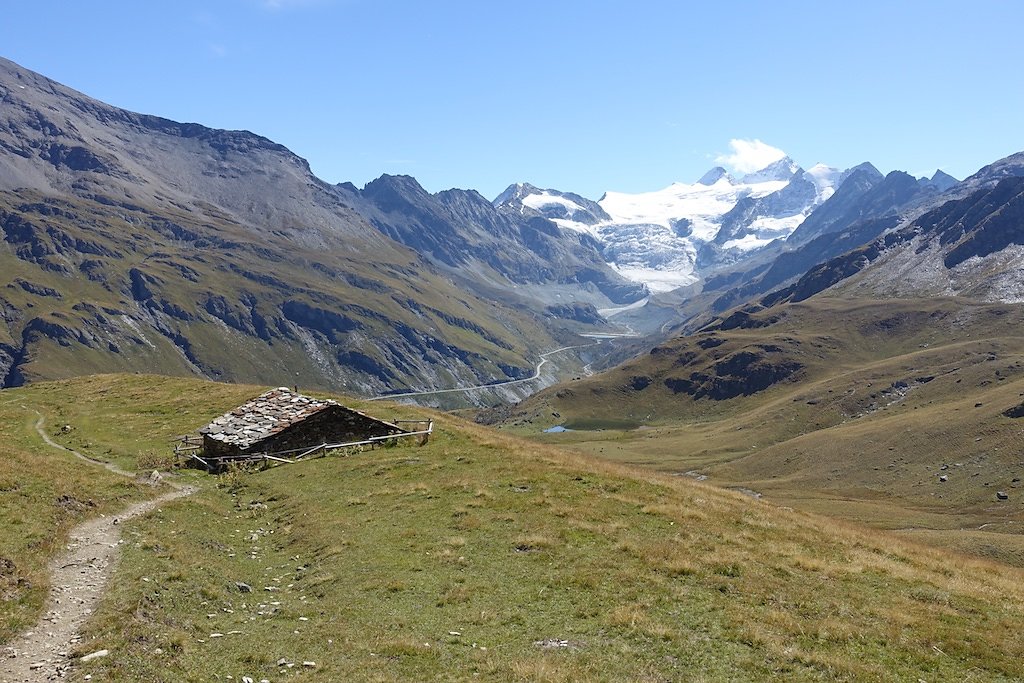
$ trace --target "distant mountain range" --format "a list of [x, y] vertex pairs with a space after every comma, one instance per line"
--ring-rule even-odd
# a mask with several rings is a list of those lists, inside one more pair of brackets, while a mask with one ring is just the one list
[[0, 291], [0, 377], [4, 386], [86, 372], [129, 369], [198, 374], [217, 379], [344, 388], [357, 393], [436, 388], [520, 378], [532, 374], [539, 353], [578, 339], [574, 332], [605, 327], [594, 307], [625, 304], [645, 297], [646, 289], [623, 278], [606, 265], [595, 241], [545, 220], [504, 213], [472, 191], [427, 195], [412, 179], [383, 177], [363, 190], [327, 184], [312, 175], [306, 162], [280, 145], [250, 132], [217, 130], [134, 113], [106, 105], [5, 60], [0, 60], [0, 224], [5, 248], [0, 253], [0, 267], [7, 280]]
[[[787, 157], [737, 179], [715, 167], [698, 181], [644, 194], [608, 193], [597, 202], [569, 192], [516, 183], [491, 202], [472, 189], [428, 193], [411, 176], [383, 176], [360, 189], [349, 183], [330, 185], [313, 176], [306, 161], [270, 140], [245, 131], [225, 131], [125, 111], [97, 101], [5, 60], [0, 60], [0, 267], [7, 276], [0, 293], [0, 377], [4, 385], [106, 370], [147, 370], [271, 384], [298, 383], [370, 394], [490, 383], [532, 376], [540, 353], [564, 346], [586, 346], [579, 334], [629, 331], [654, 335], [631, 350], [707, 324], [739, 307], [799, 299], [827, 289], [872, 296], [949, 294], [1004, 301], [1021, 301], [1019, 179], [1024, 173], [1024, 154], [1007, 157], [961, 182], [941, 172], [924, 179], [896, 171], [884, 176], [868, 162], [843, 171], [819, 164], [805, 171]], [[603, 366], [631, 351], [622, 348], [604, 358], [564, 359], [562, 373]], [[548, 373], [526, 391], [558, 379], [550, 364]]]
[[[662, 190], [640, 194], [608, 192], [597, 203], [560, 190], [538, 188], [526, 183], [512, 185], [494, 200], [496, 205], [525, 215], [544, 216], [564, 228], [590, 235], [600, 244], [605, 258], [617, 271], [632, 280], [646, 284], [653, 292], [667, 291], [699, 282], [733, 263], [749, 260], [767, 247], [787, 242], [800, 243], [826, 231], [845, 208], [843, 201], [831, 203], [825, 212], [816, 212], [852, 177], [852, 186], [842, 197], [861, 196], [857, 188], [869, 189], [884, 178], [870, 162], [843, 171], [819, 163], [806, 171], [786, 156], [760, 170], [735, 179], [722, 166], [711, 169], [694, 184], [675, 183]], [[938, 170], [932, 178], [909, 179], [914, 192], [937, 194], [958, 183], [953, 177]], [[888, 198], [889, 187], [877, 192], [876, 201], [889, 207], [903, 201], [898, 197]]]

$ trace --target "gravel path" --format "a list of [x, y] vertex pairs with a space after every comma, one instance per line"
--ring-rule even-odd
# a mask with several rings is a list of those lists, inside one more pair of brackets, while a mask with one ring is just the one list
[[[115, 516], [102, 516], [85, 522], [72, 529], [66, 550], [53, 560], [50, 566], [51, 589], [44, 615], [37, 624], [0, 651], [0, 683], [38, 683], [63, 679], [72, 660], [69, 655], [81, 638], [81, 628], [96, 609], [115, 568], [121, 541], [121, 521], [142, 515], [171, 500], [189, 495], [197, 489], [167, 482], [175, 489], [154, 499], [135, 504]], [[48, 445], [67, 451], [93, 464], [105, 467], [123, 476], [136, 476], [106, 463], [96, 461], [52, 441], [43, 430], [43, 418], [39, 417], [35, 427]], [[106, 656], [102, 651], [94, 656]]]

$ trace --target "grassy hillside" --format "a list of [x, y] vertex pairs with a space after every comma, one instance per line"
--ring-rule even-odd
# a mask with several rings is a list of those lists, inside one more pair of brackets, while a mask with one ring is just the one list
[[[603, 375], [543, 393], [522, 406], [510, 421], [516, 430], [534, 434], [553, 424], [604, 429], [543, 436], [544, 440], [571, 446], [607, 458], [671, 472], [705, 475], [718, 484], [757, 491], [777, 503], [849, 518], [1024, 566], [1024, 539], [1017, 533], [1024, 514], [1019, 484], [1024, 475], [1021, 452], [1024, 421], [1003, 414], [1021, 403], [1024, 392], [1024, 343], [1021, 306], [979, 305], [959, 300], [864, 302], [818, 299], [801, 304], [769, 309], [730, 321], [721, 328], [665, 344], [644, 358]], [[733, 396], [697, 395], [672, 388], [704, 376], [703, 386], [736, 389]], [[742, 383], [774, 366], [794, 368], [757, 391], [745, 391]], [[726, 372], [739, 356], [751, 359], [738, 371]]]
[[360, 191], [350, 184], [332, 186], [315, 177], [306, 161], [279, 144], [247, 131], [213, 129], [115, 108], [0, 58], [0, 160], [0, 270], [7, 276], [0, 294], [0, 387], [87, 374], [140, 371], [223, 380], [324, 387], [369, 396], [385, 392], [470, 385], [529, 376], [538, 354], [572, 342], [576, 331], [605, 325], [592, 309], [550, 307], [562, 294], [601, 305], [642, 299], [645, 289], [622, 278], [603, 262], [594, 241], [544, 219], [499, 210], [475, 191], [451, 190], [431, 196], [410, 177], [384, 176]]
[[57, 198], [26, 190], [0, 193], [0, 267], [10, 278], [0, 293], [0, 383], [6, 386], [94, 373], [142, 371], [234, 381], [247, 378], [279, 384], [297, 382], [305, 386], [342, 387], [369, 395], [405, 387], [446, 387], [530, 374], [536, 354], [561, 345], [552, 336], [560, 324], [464, 291], [414, 253], [397, 245], [377, 246], [384, 237], [365, 224], [365, 242], [328, 231], [316, 245], [305, 245], [284, 234], [259, 234], [209, 206], [204, 216], [185, 209], [115, 205], [71, 197]]
[[[199, 476], [203, 492], [126, 526], [125, 553], [110, 595], [77, 650], [111, 649], [112, 655], [81, 667], [74, 679], [167, 681], [252, 678], [274, 680], [614, 680], [1015, 680], [1024, 675], [1024, 643], [1016, 636], [1024, 625], [1024, 590], [1020, 571], [931, 550], [682, 479], [604, 463], [437, 415], [439, 430], [428, 446], [384, 449], [219, 479]], [[36, 406], [75, 428], [61, 438], [127, 465], [140, 456], [148, 466], [167, 446], [166, 437], [193, 428], [252, 394], [256, 388], [137, 376], [101, 376], [3, 391], [3, 401]], [[383, 417], [412, 416], [415, 409], [373, 404], [369, 409]], [[6, 418], [24, 427], [24, 412]]]
[[78, 522], [100, 514], [110, 514], [155, 493], [154, 488], [88, 464], [69, 453], [45, 445], [35, 428], [39, 418], [44, 418], [43, 428], [52, 438], [92, 458], [144, 473], [170, 465], [168, 440], [193, 420], [200, 420], [224, 404], [252, 393], [253, 388], [147, 376], [99, 376], [80, 381], [44, 383], [22, 389], [0, 391], [0, 526], [4, 531], [0, 536], [0, 643], [36, 620], [49, 587], [46, 572], [47, 562], [64, 547], [68, 530]]

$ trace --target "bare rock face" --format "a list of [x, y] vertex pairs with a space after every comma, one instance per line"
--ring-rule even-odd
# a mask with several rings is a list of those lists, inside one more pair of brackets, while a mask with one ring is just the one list
[[1002, 416], [1003, 415], [1007, 417], [1016, 419], [1019, 418], [1024, 417], [1024, 403], [1019, 404], [1019, 405], [1009, 408], [1002, 412]]
[[969, 293], [973, 297], [993, 301], [1016, 298], [1021, 293], [1014, 258], [1001, 258], [1001, 254], [1010, 248], [1024, 246], [1024, 176], [1002, 176], [959, 199], [952, 199], [925, 213], [897, 230], [889, 232], [860, 247], [813, 267], [794, 284], [764, 298], [761, 303], [771, 305], [784, 301], [801, 301], [834, 286], [859, 296], [921, 296]]
[[588, 297], [586, 285], [592, 284], [605, 299], [613, 303], [632, 303], [646, 295], [645, 287], [623, 279], [607, 265], [597, 242], [587, 235], [560, 228], [545, 215], [537, 211], [520, 212], [501, 202], [493, 204], [475, 191], [454, 189], [431, 195], [412, 177], [383, 175], [360, 190], [352, 186], [338, 186], [348, 201], [379, 230], [393, 239], [431, 257], [440, 266], [461, 277], [468, 271], [487, 269], [518, 285], [545, 284], [574, 285], [577, 297]]
[[[928, 219], [939, 236], [940, 245], [953, 245], [944, 258], [944, 266], [952, 268], [973, 257], [984, 257], [1001, 250], [1012, 244], [1024, 244], [1024, 177], [1010, 177], [1002, 180], [991, 190], [977, 193], [960, 202], [951, 203], [928, 215]], [[922, 227], [927, 225], [922, 218]]]

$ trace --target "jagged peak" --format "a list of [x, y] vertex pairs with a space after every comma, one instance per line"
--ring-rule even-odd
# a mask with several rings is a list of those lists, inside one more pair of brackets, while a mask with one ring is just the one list
[[492, 203], [497, 206], [522, 200], [524, 197], [542, 192], [539, 188], [527, 182], [522, 182], [509, 185], [506, 189], [495, 198]]
[[697, 184], [708, 186], [713, 185], [723, 178], [732, 183], [733, 180], [729, 173], [722, 166], [716, 166], [705, 173], [697, 182]]
[[415, 196], [430, 195], [412, 175], [399, 175], [383, 174], [376, 179], [366, 184], [361, 192], [365, 195], [370, 197], [386, 193], [397, 193], [409, 199]]
[[936, 188], [939, 192], [944, 192], [961, 182], [956, 178], [938, 168], [930, 179], [924, 179], [924, 184]]
[[882, 179], [884, 176], [871, 162], [864, 162], [848, 169], [846, 173], [847, 177], [855, 173], [859, 172], [876, 179]]
[[764, 182], [789, 180], [801, 170], [794, 160], [788, 156], [784, 156], [759, 170], [745, 175], [741, 179], [742, 184], [754, 184]]

